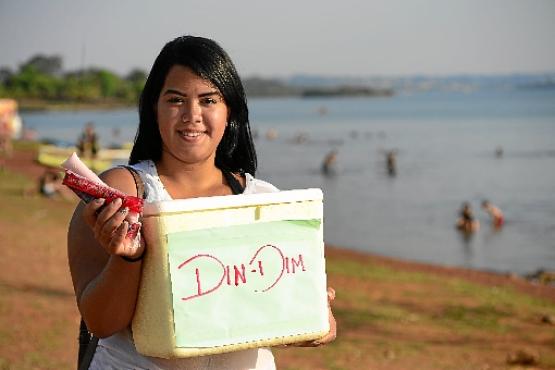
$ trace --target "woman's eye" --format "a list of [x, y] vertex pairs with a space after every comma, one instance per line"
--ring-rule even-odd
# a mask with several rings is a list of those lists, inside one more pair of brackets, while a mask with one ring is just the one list
[[183, 99], [181, 97], [173, 96], [175, 97], [170, 97], [168, 100], [169, 103], [174, 104], [178, 104], [183, 102]]
[[217, 103], [219, 101], [215, 98], [210, 97], [206, 97], [201, 100], [201, 102], [202, 104], [207, 105], [212, 105]]

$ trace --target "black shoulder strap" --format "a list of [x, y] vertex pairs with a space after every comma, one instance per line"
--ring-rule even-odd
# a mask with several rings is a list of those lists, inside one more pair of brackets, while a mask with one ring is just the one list
[[83, 319], [81, 319], [79, 337], [79, 344], [78, 359], [77, 370], [87, 370], [89, 367], [95, 353], [98, 341], [98, 337], [95, 336], [90, 333]]
[[131, 173], [134, 179], [137, 191], [137, 197], [144, 199], [148, 198], [147, 197], [146, 189], [145, 189], [143, 181], [137, 170], [130, 166], [122, 166], [125, 168]]
[[226, 179], [226, 180], [231, 188], [234, 195], [242, 194], [244, 192], [244, 188], [231, 172], [224, 170], [222, 170], [223, 174]]

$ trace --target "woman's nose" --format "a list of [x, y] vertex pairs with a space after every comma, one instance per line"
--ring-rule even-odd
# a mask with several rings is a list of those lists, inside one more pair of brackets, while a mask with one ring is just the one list
[[190, 99], [188, 103], [185, 107], [182, 118], [183, 122], [196, 122], [200, 121], [201, 113], [202, 111], [199, 102], [193, 99]]

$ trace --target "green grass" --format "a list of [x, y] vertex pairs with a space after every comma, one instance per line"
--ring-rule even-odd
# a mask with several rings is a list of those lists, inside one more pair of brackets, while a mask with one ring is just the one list
[[34, 369], [53, 370], [62, 369], [67, 367], [65, 363], [60, 362], [57, 358], [50, 356], [46, 353], [42, 351], [40, 352], [32, 351], [24, 354], [21, 360], [21, 364], [14, 368], [30, 369]]
[[[33, 183], [27, 178], [21, 175], [13, 173], [6, 169], [0, 171], [0, 192], [5, 195], [9, 195], [9, 198], [20, 198], [23, 194], [23, 189]], [[2, 212], [3, 214], [7, 212]]]
[[[402, 271], [378, 265], [353, 261], [335, 260], [327, 262], [327, 274], [350, 277], [377, 283], [423, 283], [433, 285], [437, 288], [441, 288], [453, 296], [462, 296], [475, 299], [485, 305], [500, 306], [516, 310], [523, 308], [528, 311], [531, 309], [535, 311], [549, 312], [555, 315], [555, 307], [550, 301], [538, 299], [526, 294], [524, 294], [507, 287], [492, 287], [470, 282], [460, 278], [450, 278], [429, 273]], [[342, 299], [364, 300], [369, 298], [365, 293], [358, 294], [354, 291], [341, 291]]]
[[482, 305], [475, 307], [470, 307], [459, 305], [450, 305], [445, 308], [438, 319], [446, 326], [450, 326], [455, 329], [462, 330], [475, 329], [489, 331], [495, 331], [501, 333], [505, 332], [510, 328], [501, 322], [502, 318], [510, 317], [511, 313], [490, 305]]
[[333, 260], [328, 262], [326, 267], [329, 274], [335, 274], [349, 277], [353, 277], [366, 280], [386, 282], [411, 282], [418, 283], [429, 282], [439, 280], [435, 276], [428, 274], [416, 272], [409, 272], [396, 270], [386, 267], [348, 260]]
[[475, 284], [459, 279], [450, 279], [444, 282], [449, 289], [458, 295], [472, 298], [481, 302], [485, 305], [502, 306], [506, 311], [513, 312], [521, 312], [548, 313], [555, 314], [555, 305], [551, 302], [546, 300], [542, 300], [519, 292], [509, 287], [492, 287]]
[[12, 172], [8, 170], [0, 171], [0, 192], [3, 196], [2, 209], [0, 213], [0, 220], [9, 223], [22, 222], [19, 220], [31, 218], [34, 221], [41, 221], [44, 227], [55, 226], [59, 226], [60, 220], [67, 220], [76, 203], [62, 200], [55, 200], [44, 198], [37, 194], [27, 197], [23, 197], [24, 190], [37, 186], [33, 181], [22, 175]]
[[334, 314], [337, 319], [341, 321], [342, 327], [344, 329], [357, 329], [362, 327], [392, 322], [400, 321], [409, 315], [403, 309], [394, 305], [390, 305], [384, 306], [380, 305], [380, 306], [364, 309], [360, 309], [348, 308], [350, 309], [334, 308]]
[[[507, 333], [514, 329], [512, 319], [533, 321], [546, 314], [555, 315], [555, 305], [550, 301], [538, 299], [508, 287], [500, 286], [488, 286], [475, 283], [459, 278], [442, 276], [431, 273], [401, 271], [369, 263], [349, 260], [330, 260], [327, 267], [328, 274], [350, 278], [369, 282], [381, 291], [375, 298], [367, 292], [355, 289], [338, 291], [338, 297], [345, 305], [334, 310], [337, 318], [345, 329], [356, 329], [362, 327], [377, 327], [387, 331], [389, 326], [404, 322], [416, 321], [420, 325], [465, 335], [494, 332], [500, 334]], [[402, 291], [396, 298], [391, 298], [386, 292], [403, 284], [426, 286], [430, 289], [419, 289]], [[434, 311], [426, 311], [422, 306], [411, 303], [420, 300], [432, 300], [435, 304]]]
[[2, 357], [0, 357], [0, 370], [10, 370], [12, 368], [9, 361], [6, 359]]

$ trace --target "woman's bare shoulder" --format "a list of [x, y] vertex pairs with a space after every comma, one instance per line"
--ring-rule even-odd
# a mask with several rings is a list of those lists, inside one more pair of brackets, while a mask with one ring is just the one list
[[115, 167], [108, 170], [99, 175], [102, 181], [103, 181], [109, 186], [119, 190], [129, 195], [137, 195], [136, 189], [136, 185], [133, 176], [129, 170], [123, 167]]

